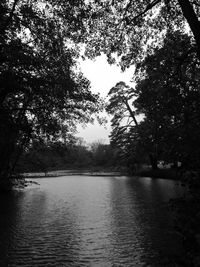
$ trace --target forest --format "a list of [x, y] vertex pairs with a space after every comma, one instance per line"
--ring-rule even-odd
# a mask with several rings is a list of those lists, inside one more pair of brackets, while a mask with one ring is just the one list
[[[158, 162], [170, 163], [179, 170], [182, 181], [188, 188], [190, 196], [177, 200], [173, 204], [178, 211], [177, 222], [177, 230], [183, 238], [186, 250], [183, 266], [200, 266], [200, 149], [200, 1], [183, 0], [123, 1], [108, 0], [104, 1], [96, 0], [86, 1], [42, 0], [1, 0], [0, 5], [0, 168], [0, 187], [12, 186], [13, 180], [18, 179], [21, 171], [46, 171], [50, 169], [81, 166], [115, 166], [122, 163], [133, 174], [136, 165], [148, 164], [154, 170], [158, 169]], [[133, 81], [136, 83], [134, 89], [120, 81], [110, 89], [107, 102], [103, 101], [98, 94], [92, 94], [90, 83], [77, 68], [77, 60], [85, 47], [83, 57], [93, 59], [103, 53], [107, 55], [107, 59], [110, 64], [117, 64], [124, 70], [134, 65]], [[112, 131], [110, 135], [110, 146], [99, 144], [88, 150], [73, 137], [78, 123], [86, 124], [99, 117], [104, 108], [112, 117]], [[105, 154], [109, 155], [110, 161], [105, 163]]]
[[48, 176], [48, 172], [52, 171], [61, 170], [82, 171], [86, 171], [90, 172], [94, 170], [97, 171], [116, 171], [114, 170], [122, 171], [126, 169], [125, 163], [123, 167], [119, 167], [119, 150], [110, 146], [109, 144], [105, 144], [99, 141], [91, 143], [90, 145], [86, 145], [82, 139], [78, 138], [79, 139], [74, 138], [72, 141], [67, 144], [63, 144], [62, 142], [51, 142], [47, 143], [35, 142], [29, 150], [23, 153], [16, 167], [18, 173], [40, 172]]

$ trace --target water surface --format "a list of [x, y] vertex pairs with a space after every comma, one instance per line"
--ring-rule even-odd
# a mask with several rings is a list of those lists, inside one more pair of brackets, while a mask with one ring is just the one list
[[79, 266], [109, 266], [172, 266], [173, 262], [168, 263], [167, 258], [173, 261], [173, 255], [179, 251], [179, 245], [172, 226], [172, 214], [168, 207], [168, 200], [181, 194], [182, 189], [176, 182], [168, 180], [145, 178], [77, 176], [65, 176], [53, 178], [41, 178], [36, 180], [40, 185], [29, 187], [25, 190], [7, 195], [0, 195], [0, 266]]

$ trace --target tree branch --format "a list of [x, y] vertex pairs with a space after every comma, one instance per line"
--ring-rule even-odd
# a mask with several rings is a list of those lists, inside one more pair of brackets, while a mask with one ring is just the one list
[[183, 13], [183, 15], [187, 21], [194, 36], [197, 46], [197, 51], [199, 59], [200, 59], [200, 22], [198, 19], [197, 14], [196, 14], [192, 5], [189, 0], [178, 0], [178, 2], [180, 6]]
[[131, 109], [130, 105], [129, 105], [127, 100], [124, 101], [124, 102], [133, 120], [136, 126], [137, 127], [138, 127], [138, 123], [135, 117], [134, 111]]
[[[131, 22], [135, 21], [136, 20], [140, 17], [141, 17], [145, 14], [151, 9], [155, 6], [160, 2], [163, 0], [155, 0], [153, 1], [149, 4], [148, 4], [144, 10], [133, 18], [132, 20], [131, 18]], [[126, 16], [125, 20], [129, 19], [127, 17]]]
[[19, 1], [20, 0], [14, 0], [14, 2], [12, 8], [8, 17], [4, 25], [0, 30], [0, 34], [3, 34], [6, 29], [11, 21], [13, 17], [16, 6]]

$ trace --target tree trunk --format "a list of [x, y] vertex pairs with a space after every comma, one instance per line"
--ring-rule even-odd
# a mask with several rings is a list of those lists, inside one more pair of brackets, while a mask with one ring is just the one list
[[194, 10], [193, 6], [190, 2], [189, 0], [178, 0], [180, 6], [182, 10], [184, 16], [187, 21], [194, 36], [196, 42], [197, 48], [197, 53], [200, 60], [200, 22], [198, 19], [198, 17]]
[[152, 154], [149, 154], [149, 158], [152, 170], [157, 170], [158, 168], [158, 161], [156, 156]]

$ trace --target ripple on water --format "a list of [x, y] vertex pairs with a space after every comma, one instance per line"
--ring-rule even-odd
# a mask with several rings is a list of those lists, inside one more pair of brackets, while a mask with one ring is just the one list
[[167, 252], [172, 254], [179, 247], [174, 235], [165, 234], [172, 230], [170, 213], [166, 208], [166, 202], [169, 197], [177, 196], [181, 189], [172, 181], [156, 181], [135, 179], [107, 177], [88, 177], [65, 177], [46, 179], [39, 179], [40, 186], [7, 196], [0, 196], [0, 248], [0, 266], [87, 266], [162, 266], [161, 263]]

